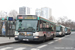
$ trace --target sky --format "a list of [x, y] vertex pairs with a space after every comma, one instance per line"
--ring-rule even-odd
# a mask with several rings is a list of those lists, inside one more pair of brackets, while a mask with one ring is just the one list
[[15, 11], [19, 12], [19, 7], [26, 6], [26, 7], [30, 7], [31, 11], [31, 14], [35, 14], [35, 9], [38, 8], [39, 8], [39, 9], [43, 7], [47, 7], [51, 8], [52, 12], [52, 16], [56, 19], [58, 19], [60, 17], [66, 16], [67, 18], [73, 20], [71, 21], [75, 21], [75, 0], [0, 0], [0, 11], [4, 11], [9, 13], [11, 10], [17, 10]]

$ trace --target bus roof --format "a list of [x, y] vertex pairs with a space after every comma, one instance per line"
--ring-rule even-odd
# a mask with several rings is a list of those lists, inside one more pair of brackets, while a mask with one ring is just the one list
[[[50, 23], [54, 25], [55, 25], [57, 24], [49, 20], [39, 16], [35, 15], [32, 16], [37, 16], [38, 21], [39, 20], [42, 20]], [[20, 14], [16, 16], [23, 15], [24, 17], [25, 14]], [[27, 16], [28, 15], [26, 15], [26, 16]]]
[[49, 20], [39, 16], [39, 19], [50, 23], [55, 25], [56, 23], [53, 22]]
[[65, 27], [65, 26], [58, 24], [55, 26]]

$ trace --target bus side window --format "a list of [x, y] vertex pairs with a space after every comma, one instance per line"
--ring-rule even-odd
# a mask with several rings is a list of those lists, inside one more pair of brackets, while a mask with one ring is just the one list
[[52, 27], [52, 31], [54, 31], [54, 27]]
[[38, 22], [40, 22], [39, 26], [40, 26], [39, 30], [42, 31], [43, 25], [41, 20]]
[[49, 27], [49, 30], [52, 31], [53, 31], [52, 27]]
[[38, 20], [37, 26], [37, 30], [39, 30], [39, 22]]
[[62, 27], [60, 27], [60, 31], [62, 31]]

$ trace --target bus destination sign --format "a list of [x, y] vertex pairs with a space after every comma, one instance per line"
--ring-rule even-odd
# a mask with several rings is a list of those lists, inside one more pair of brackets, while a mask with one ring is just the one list
[[20, 19], [37, 19], [37, 16], [35, 15], [18, 15], [17, 18]]

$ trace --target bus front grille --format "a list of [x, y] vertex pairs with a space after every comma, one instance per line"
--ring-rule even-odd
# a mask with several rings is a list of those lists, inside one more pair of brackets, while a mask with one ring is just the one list
[[32, 36], [34, 34], [31, 34], [19, 33], [19, 35], [26, 36]]

